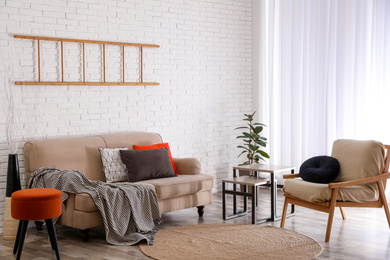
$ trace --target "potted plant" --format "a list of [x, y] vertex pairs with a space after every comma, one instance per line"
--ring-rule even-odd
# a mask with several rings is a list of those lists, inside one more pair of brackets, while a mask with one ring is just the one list
[[240, 134], [242, 135], [237, 136], [237, 139], [242, 139], [243, 144], [236, 147], [244, 150], [237, 156], [239, 157], [244, 154], [246, 154], [246, 161], [239, 165], [249, 165], [253, 163], [258, 163], [261, 161], [265, 162], [265, 158], [270, 159], [269, 155], [261, 149], [266, 147], [267, 142], [267, 138], [260, 135], [266, 125], [259, 123], [253, 123], [253, 116], [255, 115], [256, 111], [251, 114], [244, 114], [245, 118], [242, 120], [247, 122], [248, 125], [235, 128], [235, 130], [240, 129], [246, 129]]

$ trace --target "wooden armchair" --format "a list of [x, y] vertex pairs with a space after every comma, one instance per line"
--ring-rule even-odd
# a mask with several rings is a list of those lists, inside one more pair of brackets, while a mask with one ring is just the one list
[[337, 178], [333, 183], [325, 184], [313, 183], [298, 179], [299, 174], [291, 174], [283, 176], [285, 180], [284, 191], [285, 199], [280, 227], [284, 227], [287, 212], [288, 204], [297, 205], [324, 212], [329, 214], [325, 239], [325, 242], [329, 242], [335, 207], [339, 207], [344, 220], [346, 217], [343, 207], [369, 207], [384, 208], [388, 223], [390, 228], [390, 214], [384, 191], [386, 186], [387, 179], [390, 178], [389, 167], [390, 158], [389, 153], [390, 146], [373, 141], [362, 141], [341, 139], [334, 142], [332, 150], [332, 157], [336, 158], [340, 165], [340, 172]]

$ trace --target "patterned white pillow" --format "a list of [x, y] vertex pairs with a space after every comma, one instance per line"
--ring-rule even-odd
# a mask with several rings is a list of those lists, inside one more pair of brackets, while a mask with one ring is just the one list
[[99, 153], [100, 151], [102, 161], [103, 169], [106, 178], [106, 182], [109, 183], [124, 181], [128, 181], [128, 172], [125, 164], [123, 164], [121, 158], [120, 154], [120, 150], [128, 150], [128, 147], [124, 147], [122, 148], [99, 148]]

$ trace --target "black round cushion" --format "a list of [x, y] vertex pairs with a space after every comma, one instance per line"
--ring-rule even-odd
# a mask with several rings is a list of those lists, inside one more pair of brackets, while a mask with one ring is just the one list
[[299, 174], [302, 179], [306, 181], [318, 183], [329, 183], [335, 180], [339, 173], [340, 169], [340, 165], [337, 159], [329, 156], [317, 156], [311, 158], [307, 160], [301, 165], [300, 169]]

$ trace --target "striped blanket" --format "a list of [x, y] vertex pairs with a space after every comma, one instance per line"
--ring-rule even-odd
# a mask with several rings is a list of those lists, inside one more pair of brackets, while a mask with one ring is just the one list
[[29, 183], [29, 188], [54, 188], [62, 191], [62, 202], [64, 203], [68, 197], [67, 193], [86, 193], [90, 195], [102, 215], [104, 223], [107, 242], [114, 245], [133, 245], [145, 239], [148, 244], [152, 245], [154, 241], [154, 236], [157, 231], [156, 225], [161, 221], [161, 216], [159, 208], [158, 200], [155, 189], [152, 185], [145, 184], [127, 183], [110, 184], [99, 181], [90, 181], [85, 175], [78, 171], [70, 170], [62, 170], [54, 168], [39, 168], [31, 177]]

